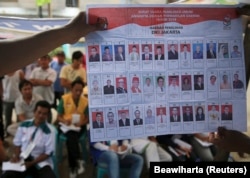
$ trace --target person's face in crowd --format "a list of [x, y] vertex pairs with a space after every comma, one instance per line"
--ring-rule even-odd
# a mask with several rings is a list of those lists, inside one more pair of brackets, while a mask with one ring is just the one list
[[234, 77], [235, 81], [238, 81], [238, 74], [234, 74]]
[[226, 107], [224, 109], [225, 114], [228, 114], [229, 113], [229, 109], [230, 108]]
[[157, 48], [157, 52], [156, 50], [157, 54], [157, 55], [161, 55], [162, 53], [162, 49], [161, 48]]
[[81, 66], [82, 62], [82, 58], [78, 59], [74, 59], [73, 62], [73, 67], [75, 68], [79, 68]]
[[164, 81], [161, 77], [159, 80], [158, 78], [158, 85], [159, 87], [163, 87], [164, 83]]
[[146, 80], [146, 85], [149, 86], [150, 86], [151, 82], [151, 81], [148, 77]]
[[172, 114], [175, 115], [177, 115], [177, 108], [173, 108], [172, 110]]
[[140, 112], [137, 110], [135, 113], [135, 117], [138, 118], [140, 118]]
[[96, 48], [91, 48], [91, 55], [94, 56], [98, 53], [97, 52]]
[[75, 84], [72, 88], [71, 90], [73, 99], [79, 99], [82, 94], [83, 90], [83, 86], [80, 84]]
[[187, 115], [190, 115], [190, 108], [188, 107], [187, 106], [185, 110]]
[[147, 111], [147, 116], [150, 117], [152, 116], [152, 111], [153, 110], [149, 109]]
[[31, 85], [27, 84], [28, 85], [24, 85], [21, 89], [21, 94], [22, 94], [24, 98], [31, 98], [32, 97], [33, 87]]
[[121, 119], [125, 119], [126, 117], [126, 113], [124, 112], [122, 113], [121, 114]]
[[110, 86], [111, 84], [111, 80], [107, 80], [107, 85]]
[[45, 107], [38, 106], [34, 112], [35, 123], [38, 124], [44, 123], [47, 119], [49, 115], [49, 109]]
[[216, 81], [216, 77], [215, 76], [211, 76], [210, 81], [211, 84], [214, 85]]
[[97, 114], [96, 116], [96, 120], [97, 122], [101, 122], [101, 118], [102, 118], [101, 114]]
[[114, 121], [114, 114], [110, 112], [111, 113], [107, 113], [109, 114], [107, 115], [109, 123], [113, 123]]
[[119, 87], [124, 88], [124, 80], [120, 80], [118, 81]]
[[145, 54], [149, 54], [149, 47], [147, 46], [144, 47], [144, 52]]
[[118, 53], [122, 54], [123, 52], [123, 50], [122, 46], [119, 46], [117, 50], [118, 50]]
[[49, 68], [50, 59], [45, 57], [41, 57], [43, 58], [40, 58], [39, 63], [42, 69], [46, 69]]
[[202, 108], [199, 108], [197, 112], [199, 113], [197, 114], [202, 114], [203, 112]]
[[93, 81], [93, 86], [94, 88], [98, 88], [98, 81], [96, 80]]
[[62, 55], [57, 55], [57, 59], [59, 64], [63, 64], [65, 60], [65, 57]]
[[132, 52], [137, 52], [137, 48], [135, 47], [133, 47], [132, 50]]

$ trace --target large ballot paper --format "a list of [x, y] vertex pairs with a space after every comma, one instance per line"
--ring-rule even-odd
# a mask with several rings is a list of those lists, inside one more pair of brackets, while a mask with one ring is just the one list
[[86, 37], [86, 51], [88, 83], [89, 113], [91, 141], [98, 141], [116, 139], [123, 139], [168, 134], [179, 134], [216, 131], [218, 126], [224, 126], [230, 129], [245, 131], [247, 126], [246, 111], [246, 87], [243, 39], [242, 20], [236, 11], [236, 6], [206, 5], [133, 5], [122, 6], [112, 5], [96, 5], [87, 7], [88, 19], [89, 24], [105, 22], [103, 26], [104, 30], [93, 32]]

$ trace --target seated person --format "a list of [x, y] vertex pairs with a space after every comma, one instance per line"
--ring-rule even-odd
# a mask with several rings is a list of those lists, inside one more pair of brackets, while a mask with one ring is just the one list
[[[51, 107], [47, 101], [41, 100], [43, 101], [38, 101], [35, 107], [34, 112], [34, 119], [25, 121], [21, 123], [19, 127], [13, 140], [14, 147], [14, 152], [13, 156], [10, 161], [13, 162], [20, 162], [23, 158], [26, 169], [24, 172], [13, 171], [11, 170], [4, 172], [2, 176], [4, 178], [14, 178], [12, 177], [24, 178], [28, 175], [31, 175], [32, 177], [47, 178], [57, 178], [53, 170], [52, 171], [53, 166], [53, 162], [51, 156], [55, 150], [55, 134], [51, 127], [47, 121]], [[27, 151], [27, 147], [31, 146], [34, 145], [33, 149], [30, 150], [30, 152]], [[27, 155], [23, 154], [26, 153]]]
[[136, 138], [131, 140], [131, 144], [134, 152], [136, 153], [145, 155], [147, 163], [147, 167], [149, 170], [150, 166], [150, 162], [161, 162], [159, 161], [167, 162], [171, 162], [172, 160], [172, 156], [160, 146], [159, 147], [157, 140], [154, 138], [156, 137], [150, 136], [152, 137], [144, 138]]
[[143, 159], [140, 155], [134, 154], [129, 151], [128, 152], [128, 153], [123, 155], [123, 156], [118, 154], [118, 150], [121, 150], [121, 152], [125, 151], [126, 149], [130, 149], [129, 145], [128, 140], [124, 140], [120, 141], [112, 140], [114, 141], [96, 142], [90, 142], [90, 150], [94, 160], [94, 164], [97, 165], [103, 165], [107, 166], [108, 172], [108, 177], [111, 178], [116, 178], [120, 177], [120, 171], [119, 173], [120, 168], [129, 168], [129, 177], [134, 178], [140, 178], [140, 176], [143, 166]]
[[167, 135], [160, 135], [156, 136], [156, 139], [159, 144], [167, 151], [171, 154], [172, 157], [174, 162], [178, 161], [182, 162], [185, 161], [189, 161], [193, 162], [197, 160], [197, 157], [195, 153], [190, 144], [190, 135], [188, 134], [176, 135], [178, 134], [171, 134]]
[[[67, 139], [66, 143], [68, 154], [68, 159], [70, 170], [70, 177], [75, 177], [83, 172], [84, 172], [84, 169], [82, 161], [80, 158], [80, 151], [79, 144], [78, 140], [81, 136], [86, 130], [86, 125], [88, 122], [88, 100], [82, 94], [84, 86], [85, 86], [82, 80], [76, 80], [72, 82], [71, 87], [71, 92], [67, 93], [62, 96], [62, 98], [59, 103], [57, 110], [58, 114], [57, 119], [59, 123], [59, 130], [60, 134], [64, 134], [64, 135]], [[68, 126], [73, 126], [71, 125], [75, 126], [76, 129], [72, 130], [68, 130], [64, 133], [62, 128], [64, 128]], [[74, 122], [75, 118], [77, 118], [76, 121], [75, 120]], [[73, 117], [74, 115], [74, 119], [73, 121]]]
[[17, 116], [17, 122], [10, 125], [7, 129], [7, 131], [10, 135], [15, 136], [15, 134], [20, 123], [26, 120], [32, 119], [34, 115], [34, 110], [35, 106], [38, 101], [42, 100], [42, 97], [38, 94], [33, 92], [33, 84], [29, 81], [25, 79], [19, 83], [19, 89], [21, 93], [21, 94], [17, 99], [15, 102], [15, 109]]

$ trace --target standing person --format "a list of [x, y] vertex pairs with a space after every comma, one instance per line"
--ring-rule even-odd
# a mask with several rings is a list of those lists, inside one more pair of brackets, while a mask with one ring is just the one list
[[16, 100], [15, 103], [15, 109], [17, 117], [17, 122], [10, 125], [7, 129], [7, 131], [10, 135], [15, 136], [17, 129], [20, 124], [26, 120], [29, 120], [33, 118], [34, 116], [34, 112], [35, 106], [37, 102], [43, 99], [38, 93], [34, 93], [33, 90], [33, 84], [28, 80], [25, 79], [20, 82], [18, 87], [21, 94]]
[[64, 93], [64, 88], [61, 86], [60, 81], [60, 77], [59, 77], [61, 70], [63, 66], [67, 65], [67, 63], [65, 61], [65, 53], [62, 51], [60, 51], [56, 53], [57, 60], [55, 60], [51, 61], [50, 66], [50, 67], [56, 71], [57, 76], [55, 81], [53, 85], [54, 93], [54, 102], [52, 106], [55, 110], [57, 107], [57, 103], [60, 101], [61, 97]]
[[24, 79], [24, 74], [22, 70], [18, 70], [16, 71], [8, 74], [4, 76], [4, 79], [2, 80], [3, 90], [3, 110], [5, 118], [5, 132], [10, 124], [11, 126], [12, 121], [12, 117], [13, 109], [15, 109], [15, 102], [16, 100], [21, 94], [18, 88], [19, 83]]
[[[68, 155], [68, 161], [70, 169], [70, 178], [76, 178], [78, 174], [82, 174], [80, 173], [84, 172], [84, 168], [82, 165], [82, 161], [80, 158], [80, 156], [79, 139], [84, 132], [86, 132], [86, 126], [89, 122], [88, 117], [88, 102], [87, 98], [82, 95], [83, 89], [85, 85], [84, 84], [82, 80], [76, 80], [72, 82], [71, 87], [71, 92], [64, 94], [61, 99], [58, 106], [57, 110], [58, 114], [57, 118], [58, 122], [60, 122], [66, 125], [73, 125], [78, 128], [80, 128], [79, 131], [74, 130], [70, 130], [65, 133], [64, 134], [59, 126], [59, 132], [64, 135], [67, 139], [66, 143]], [[74, 117], [78, 117], [79, 118], [79, 122], [73, 124], [72, 121], [73, 115], [74, 113]]]
[[[53, 85], [56, 79], [56, 77], [57, 75], [55, 70], [51, 68], [50, 68], [49, 64], [51, 59], [49, 55], [43, 55], [39, 60], [40, 67], [34, 69], [31, 74], [30, 76], [30, 80], [32, 83], [34, 87], [33, 91], [35, 92], [33, 93], [39, 93], [42, 97], [44, 100], [48, 101], [51, 105], [52, 106], [54, 102], [54, 90]], [[50, 116], [48, 121], [51, 123], [52, 121], [52, 113], [50, 113]]]
[[107, 81], [107, 85], [104, 86], [103, 89], [104, 94], [114, 94], [115, 92], [114, 86], [112, 84], [111, 86], [111, 81], [109, 78]]
[[60, 84], [65, 88], [66, 92], [69, 92], [71, 89], [71, 83], [78, 78], [80, 78], [84, 83], [85, 84], [87, 83], [86, 70], [81, 66], [82, 62], [83, 54], [81, 51], [74, 51], [72, 55], [72, 64], [63, 66], [60, 73], [59, 78], [60, 76]]
[[42, 100], [36, 103], [34, 113], [34, 119], [27, 121], [23, 122], [18, 128], [17, 132], [13, 140], [14, 148], [14, 153], [12, 159], [11, 157], [11, 162], [19, 162], [21, 158], [21, 153], [27, 152], [27, 146], [31, 146], [33, 143], [34, 147], [30, 151], [27, 158], [25, 158], [24, 163], [26, 169], [24, 172], [12, 171], [5, 171], [2, 176], [4, 178], [14, 178], [12, 177], [24, 178], [28, 175], [31, 175], [32, 177], [49, 178], [57, 178], [53, 170], [53, 161], [51, 156], [55, 151], [55, 133], [47, 122], [47, 121], [51, 107], [47, 101]]

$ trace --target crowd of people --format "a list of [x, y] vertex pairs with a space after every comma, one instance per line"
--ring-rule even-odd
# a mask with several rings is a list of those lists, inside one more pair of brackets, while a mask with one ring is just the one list
[[[19, 81], [17, 86], [13, 86], [16, 95], [19, 89], [20, 94], [13, 100], [14, 95], [10, 94], [13, 91], [9, 89], [9, 101], [6, 99], [4, 110], [6, 114], [7, 108], [12, 111], [14, 102], [14, 108], [18, 111], [17, 116], [19, 123], [14, 133], [12, 133], [14, 137], [13, 142], [15, 148], [12, 155], [9, 159], [3, 147], [4, 135], [4, 131], [8, 133], [8, 128], [11, 124], [11, 120], [8, 121], [9, 126], [4, 128], [1, 122], [0, 158], [2, 162], [8, 160], [12, 162], [22, 162], [26, 167], [26, 171], [22, 172], [8, 171], [4, 172], [2, 176], [5, 178], [14, 177], [24, 177], [28, 174], [45, 178], [54, 178], [53, 167], [51, 160], [51, 156], [55, 150], [54, 124], [57, 124], [59, 132], [68, 138], [66, 144], [70, 169], [70, 178], [74, 178], [79, 174], [83, 172], [83, 168], [79, 166], [80, 160], [79, 150], [77, 140], [82, 132], [88, 132], [85, 127], [88, 123], [88, 99], [83, 96], [83, 89], [86, 84], [86, 72], [81, 64], [83, 55], [80, 51], [74, 52], [72, 56], [72, 63], [68, 64], [62, 63], [61, 70], [58, 59], [58, 65], [52, 66], [47, 55], [42, 56], [54, 48], [64, 43], [74, 43], [81, 37], [95, 30], [104, 28], [105, 23], [99, 23], [96, 25], [87, 25], [85, 18], [85, 13], [80, 13], [64, 27], [39, 33], [31, 37], [18, 40], [0, 42], [0, 47], [1, 59], [8, 59], [5, 64], [8, 68], [1, 67], [2, 80], [8, 79], [11, 82], [7, 85], [14, 85], [15, 81]], [[220, 127], [217, 133], [203, 134], [205, 133], [174, 135], [165, 135], [145, 138], [141, 138], [137, 140], [121, 140], [105, 142], [90, 142], [90, 150], [96, 164], [107, 163], [109, 177], [116, 177], [119, 172], [119, 168], [130, 168], [130, 177], [140, 177], [144, 162], [142, 154], [145, 155], [147, 165], [152, 161], [218, 161], [216, 155], [220, 149], [227, 153], [231, 152], [250, 153], [250, 138], [245, 134], [241, 132]], [[39, 57], [38, 66], [31, 73], [29, 78], [25, 78], [21, 71], [17, 71], [31, 63]], [[56, 108], [57, 114], [56, 123], [52, 123], [51, 108]], [[53, 84], [56, 84], [56, 79], [63, 89], [59, 91], [54, 90]], [[118, 153], [129, 149], [128, 154], [121, 158]], [[65, 131], [71, 123], [74, 126], [74, 130]], [[200, 142], [211, 143], [201, 147]], [[10, 86], [3, 85], [3, 92]], [[55, 102], [56, 91], [59, 101]], [[37, 102], [34, 95], [43, 95], [37, 98]], [[28, 52], [32, 45], [33, 52]], [[57, 36], [65, 36], [64, 40]], [[47, 43], [47, 39], [51, 39], [51, 43]], [[135, 116], [141, 113], [135, 112]], [[84, 24], [86, 29], [81, 28]], [[19, 46], [24, 46], [20, 50]], [[152, 157], [152, 152], [156, 155]], [[16, 107], [19, 103], [19, 109]], [[69, 31], [71, 35], [67, 35]]]

